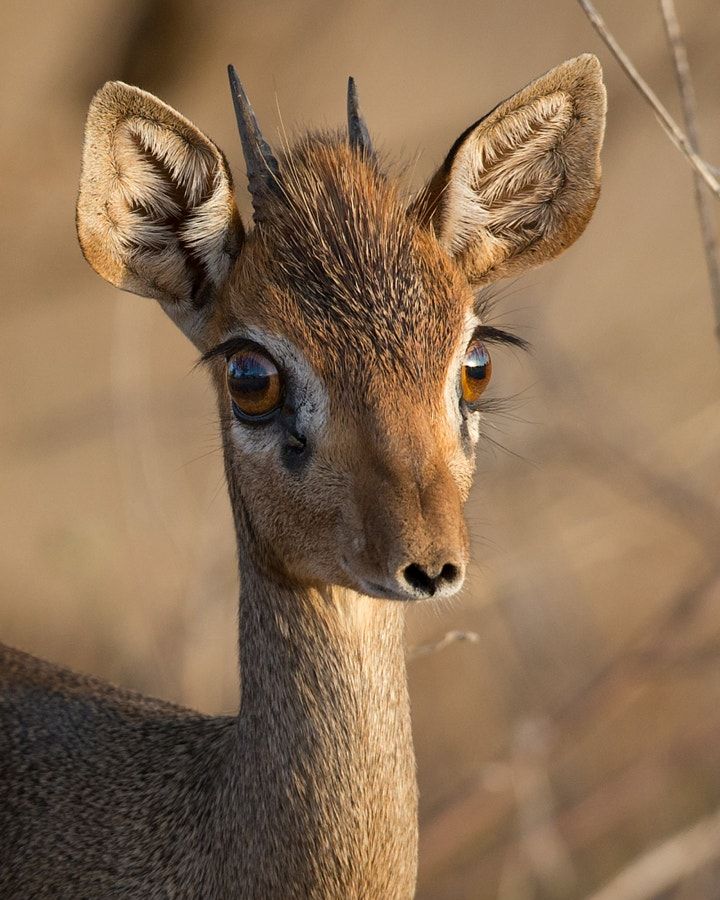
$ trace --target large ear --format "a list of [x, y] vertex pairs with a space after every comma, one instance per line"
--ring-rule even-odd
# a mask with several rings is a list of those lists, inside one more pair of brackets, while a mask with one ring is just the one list
[[222, 152], [184, 117], [148, 93], [119, 82], [109, 82], [93, 97], [87, 120], [77, 213], [77, 229], [82, 252], [95, 271], [112, 284], [134, 293], [158, 299], [171, 317], [194, 342], [199, 344], [208, 307], [219, 286], [225, 281], [243, 242], [243, 229], [235, 203], [230, 172]]
[[439, 170], [412, 204], [411, 213], [433, 227], [442, 245], [461, 264], [471, 282], [481, 284], [514, 274], [558, 255], [583, 232], [598, 199], [600, 183], [599, 155], [604, 131], [606, 97], [599, 60], [589, 53], [558, 66], [510, 98], [464, 132], [456, 142]]

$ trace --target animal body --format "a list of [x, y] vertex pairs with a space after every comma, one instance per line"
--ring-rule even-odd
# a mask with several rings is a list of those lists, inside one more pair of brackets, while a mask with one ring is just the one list
[[10, 898], [409, 898], [414, 892], [417, 863], [417, 794], [403, 649], [405, 604], [454, 594], [463, 582], [469, 550], [462, 510], [471, 482], [493, 343], [519, 339], [483, 322], [483, 286], [556, 256], [582, 233], [598, 198], [605, 98], [598, 61], [589, 55], [570, 60], [532, 83], [464, 131], [427, 185], [409, 204], [375, 153], [350, 82], [347, 132], [308, 134], [275, 156], [232, 70], [231, 85], [253, 201], [254, 227], [246, 229], [237, 213], [230, 170], [220, 150], [187, 120], [155, 97], [119, 82], [107, 83], [92, 100], [87, 123], [77, 217], [79, 241], [90, 266], [116, 286], [156, 299], [201, 353], [215, 386], [241, 574], [239, 629], [242, 694], [238, 716], [216, 718], [130, 693], [8, 648], [0, 649], [0, 896]]

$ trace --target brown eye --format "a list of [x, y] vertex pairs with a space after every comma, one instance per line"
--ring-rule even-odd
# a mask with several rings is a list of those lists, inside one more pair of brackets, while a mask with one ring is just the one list
[[267, 416], [278, 408], [282, 400], [282, 383], [280, 374], [274, 362], [259, 350], [248, 348], [239, 351], [229, 358], [227, 364], [227, 383], [235, 411], [239, 417], [254, 418], [258, 419]]
[[471, 342], [466, 352], [461, 371], [461, 380], [462, 396], [465, 403], [471, 406], [477, 403], [491, 379], [492, 365], [488, 351], [482, 342], [476, 340]]

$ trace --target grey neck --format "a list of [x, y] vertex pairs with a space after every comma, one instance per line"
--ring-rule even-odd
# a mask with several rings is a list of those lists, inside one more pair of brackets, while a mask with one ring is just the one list
[[244, 553], [241, 560], [240, 641], [242, 697], [237, 726], [236, 758], [229, 793], [241, 818], [231, 880], [246, 887], [248, 895], [268, 897], [411, 897], [414, 889], [417, 858], [417, 796], [403, 645], [404, 614], [400, 606], [337, 589], [318, 590], [285, 584], [260, 571]]

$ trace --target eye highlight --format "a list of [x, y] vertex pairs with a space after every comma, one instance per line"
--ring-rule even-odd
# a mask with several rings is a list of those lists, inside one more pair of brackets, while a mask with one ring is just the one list
[[485, 345], [479, 340], [475, 339], [468, 346], [461, 369], [461, 388], [463, 401], [471, 407], [477, 403], [491, 380], [492, 364], [489, 353]]
[[283, 385], [280, 372], [273, 360], [257, 348], [249, 347], [236, 352], [227, 359], [227, 384], [237, 418], [258, 421], [268, 417], [279, 408], [283, 398]]

